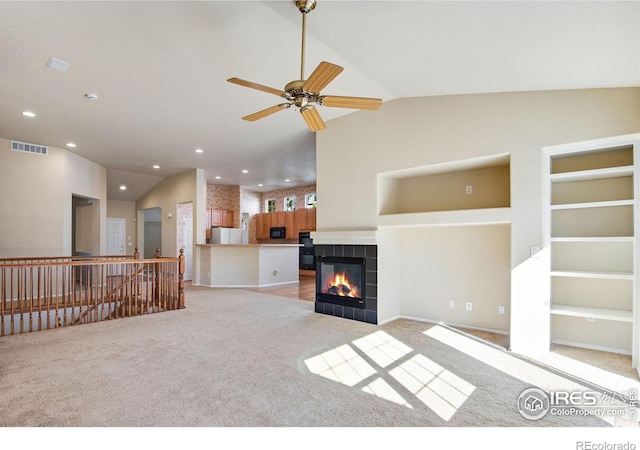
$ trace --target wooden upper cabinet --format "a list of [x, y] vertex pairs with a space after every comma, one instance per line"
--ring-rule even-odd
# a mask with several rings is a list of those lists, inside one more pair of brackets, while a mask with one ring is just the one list
[[259, 239], [264, 239], [268, 238], [264, 236], [264, 227], [265, 215], [267, 214], [261, 213], [257, 214], [256, 215], [255, 229], [256, 231], [256, 239], [261, 240]]
[[269, 239], [270, 237], [270, 229], [273, 225], [272, 224], [273, 219], [272, 214], [264, 214], [263, 227], [262, 231], [263, 239]]
[[285, 226], [285, 213], [284, 211], [281, 211], [277, 212], [271, 213], [272, 219], [271, 227], [281, 227]]
[[315, 231], [316, 229], [316, 208], [307, 208], [308, 214], [308, 223], [309, 231]]
[[263, 240], [270, 239], [270, 227], [285, 227], [286, 235], [286, 239], [293, 240], [298, 239], [300, 231], [315, 231], [316, 217], [316, 208], [303, 208], [298, 210], [285, 212], [263, 213], [256, 214], [256, 240]]
[[218, 226], [222, 226], [223, 221], [223, 217], [222, 210], [211, 210], [211, 226], [215, 227]]
[[298, 231], [309, 231], [308, 224], [308, 216], [307, 209], [305, 208], [303, 209], [299, 209], [295, 210], [296, 227]]
[[295, 211], [296, 215], [296, 222], [298, 231], [315, 231], [316, 227], [316, 208], [304, 208]]
[[214, 227], [233, 227], [233, 210], [209, 210], [209, 222], [207, 228]]
[[289, 211], [284, 213], [285, 221], [285, 225], [286, 239], [298, 239], [298, 228], [294, 225], [296, 225], [295, 216], [295, 211]]
[[222, 219], [223, 227], [233, 227], [234, 222], [234, 218], [233, 211], [231, 210], [225, 210], [223, 211], [222, 212]]

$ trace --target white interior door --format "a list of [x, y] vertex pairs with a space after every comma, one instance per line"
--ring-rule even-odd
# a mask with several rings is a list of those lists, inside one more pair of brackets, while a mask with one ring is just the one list
[[193, 249], [193, 217], [186, 217], [183, 219], [182, 230], [183, 244], [184, 248], [185, 264], [185, 272], [183, 276], [184, 281], [192, 281], [192, 271]]
[[125, 236], [125, 219], [117, 218], [107, 218], [107, 255], [125, 255], [125, 247], [126, 243]]

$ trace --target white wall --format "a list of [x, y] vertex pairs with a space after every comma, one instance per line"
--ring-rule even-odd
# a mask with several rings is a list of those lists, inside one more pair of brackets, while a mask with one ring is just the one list
[[[511, 204], [510, 258], [511, 278], [511, 348], [517, 352], [534, 354], [549, 350], [549, 330], [548, 299], [543, 298], [539, 287], [544, 267], [529, 256], [531, 246], [541, 246], [542, 239], [542, 146], [640, 132], [640, 88], [622, 88], [468, 95], [399, 99], [386, 103], [377, 111], [361, 111], [330, 121], [325, 130], [317, 134], [317, 188], [319, 200], [317, 222], [318, 231], [347, 230], [367, 230], [379, 228], [376, 176], [384, 172], [502, 154], [510, 154]], [[399, 282], [400, 274], [379, 272], [378, 320], [390, 319], [399, 307], [402, 315], [407, 304], [402, 297], [401, 307], [384, 304], [396, 301], [391, 295], [393, 284]], [[380, 267], [390, 266], [386, 254], [404, 258], [403, 249], [398, 247], [396, 231], [388, 228], [378, 233]], [[449, 270], [441, 274], [443, 283], [454, 285], [464, 279], [457, 270]], [[409, 289], [415, 289], [415, 295], [430, 296], [434, 291], [417, 283]], [[494, 269], [487, 264], [477, 268], [480, 276], [492, 276]], [[340, 205], [341, 214], [334, 214], [322, 205]], [[425, 242], [429, 242], [429, 232], [425, 232]], [[472, 290], [459, 295], [474, 295]]]

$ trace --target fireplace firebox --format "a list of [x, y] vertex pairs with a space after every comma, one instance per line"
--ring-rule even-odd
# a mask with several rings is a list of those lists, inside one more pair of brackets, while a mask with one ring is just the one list
[[316, 263], [316, 302], [328, 303], [356, 308], [364, 309], [365, 289], [365, 258], [328, 256], [318, 256]]

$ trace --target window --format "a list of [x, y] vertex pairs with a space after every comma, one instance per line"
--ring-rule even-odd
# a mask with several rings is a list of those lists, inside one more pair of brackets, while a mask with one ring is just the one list
[[317, 197], [316, 193], [307, 193], [309, 194], [305, 194], [305, 207], [308, 208], [315, 208], [317, 203]]
[[296, 197], [294, 196], [289, 196], [284, 198], [284, 210], [287, 211], [294, 211], [295, 209]]
[[276, 210], [276, 200], [274, 199], [269, 199], [265, 201], [265, 211], [269, 213], [275, 212]]

